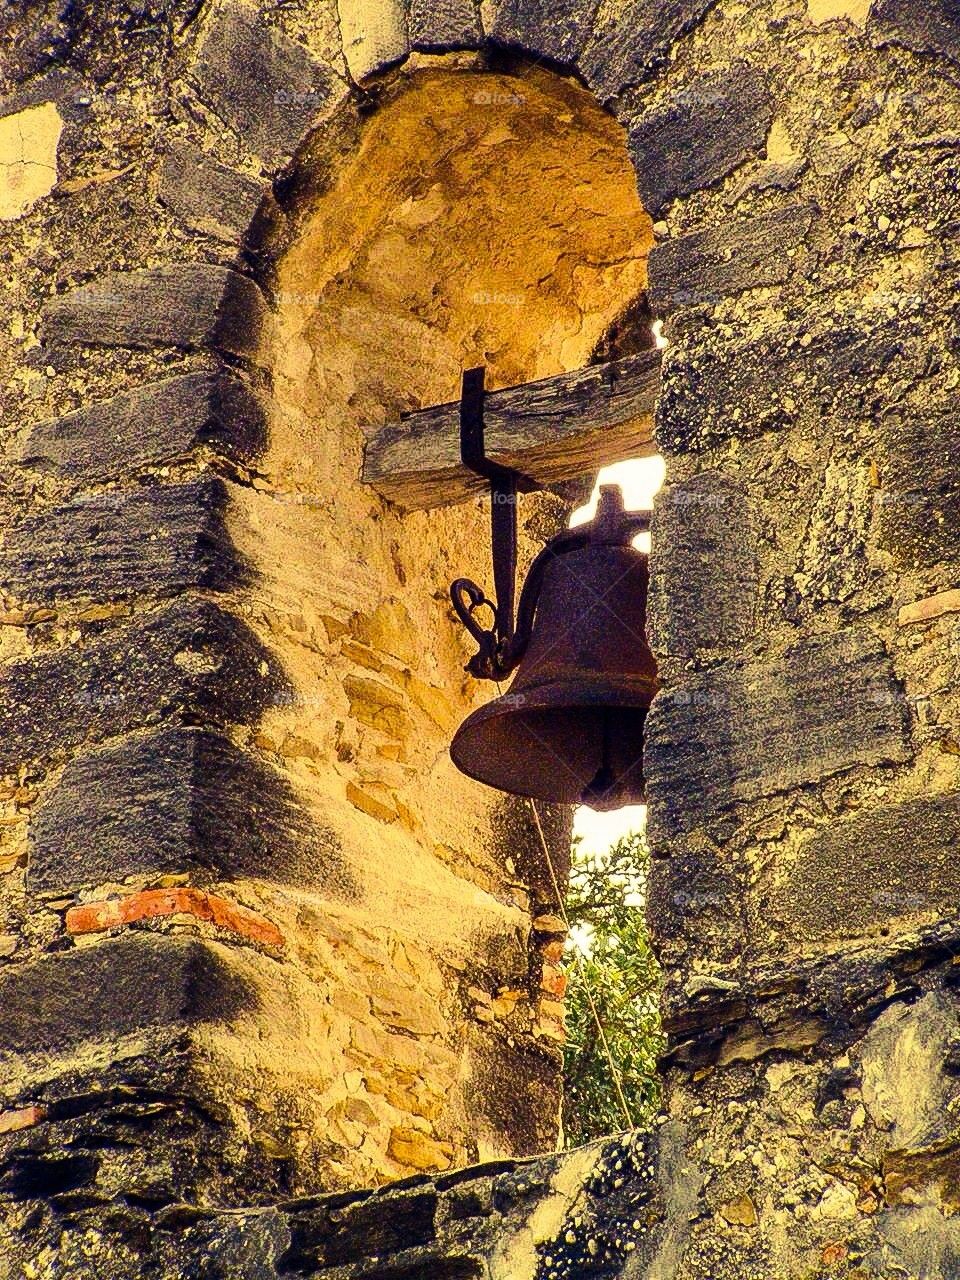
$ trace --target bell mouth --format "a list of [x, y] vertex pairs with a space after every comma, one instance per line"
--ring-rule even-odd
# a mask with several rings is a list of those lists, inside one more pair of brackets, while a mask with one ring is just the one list
[[576, 681], [556, 680], [507, 693], [472, 713], [459, 728], [450, 747], [451, 759], [460, 770], [476, 780], [502, 791], [555, 803], [586, 804], [595, 809], [607, 810], [644, 802], [644, 782], [642, 768], [643, 725], [656, 687], [655, 678], [645, 675], [593, 676], [585, 678], [580, 672]]

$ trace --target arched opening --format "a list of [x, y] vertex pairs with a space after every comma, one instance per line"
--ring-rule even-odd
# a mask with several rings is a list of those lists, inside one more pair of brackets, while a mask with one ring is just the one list
[[[547, 1149], [555, 1142], [560, 1054], [555, 1000], [539, 986], [547, 935], [530, 932], [538, 891], [523, 871], [532, 834], [508, 801], [457, 774], [446, 751], [457, 722], [488, 695], [462, 672], [467, 651], [448, 607], [447, 586], [455, 575], [488, 578], [488, 513], [482, 500], [404, 516], [359, 482], [364, 437], [402, 411], [456, 398], [462, 368], [483, 362], [491, 388], [524, 382], [587, 365], [642, 309], [652, 225], [640, 205], [621, 129], [578, 84], [534, 66], [520, 76], [446, 68], [401, 76], [383, 93], [378, 110], [350, 130], [331, 129], [323, 184], [286, 210], [297, 229], [271, 280], [276, 320], [262, 361], [273, 377], [270, 446], [236, 508], [234, 537], [259, 572], [250, 614], [286, 667], [295, 694], [266, 717], [253, 742], [285, 770], [336, 848], [337, 876], [318, 866], [315, 884], [297, 905], [302, 968], [324, 993], [300, 1070], [317, 1099], [316, 1141], [309, 1153], [326, 1185], [361, 1185], [477, 1160]], [[523, 500], [521, 561], [566, 517], [565, 501], [545, 493]]]

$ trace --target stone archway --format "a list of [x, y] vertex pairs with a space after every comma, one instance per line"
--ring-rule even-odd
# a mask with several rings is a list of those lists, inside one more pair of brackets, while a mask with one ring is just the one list
[[[466, 651], [452, 619], [445, 589], [460, 572], [488, 575], [488, 519], [480, 501], [406, 516], [359, 482], [364, 438], [401, 412], [455, 397], [462, 368], [482, 361], [495, 388], [582, 367], [620, 314], [644, 291], [651, 227], [637, 197], [621, 128], [574, 82], [535, 66], [515, 75], [440, 66], [396, 76], [344, 151], [323, 167], [324, 137], [312, 136], [305, 166], [283, 208], [296, 232], [272, 258], [264, 289], [273, 316], [256, 358], [269, 380], [266, 446], [231, 504], [227, 527], [251, 574], [247, 614], [291, 681], [291, 702], [267, 711], [253, 737], [338, 845], [337, 876], [318, 870], [310, 925], [299, 934], [302, 953], [320, 984], [353, 991], [349, 1009], [335, 996], [322, 1023], [334, 1086], [321, 1085], [316, 1105], [334, 1116], [337, 1161], [355, 1185], [427, 1168], [548, 1149], [556, 1133], [559, 1035], [553, 992], [540, 990], [541, 949], [528, 921], [553, 903], [526, 884], [522, 867], [536, 861], [520, 819], [513, 840], [499, 833], [516, 805], [460, 777], [446, 755], [458, 719], [487, 694], [462, 674]], [[562, 506], [547, 496], [524, 502], [524, 555]], [[517, 1082], [509, 1102], [495, 1083], [505, 1071]], [[365, 1133], [362, 1151], [350, 1153], [351, 1121]], [[343, 1054], [352, 1088], [346, 1095], [336, 1073]], [[340, 146], [339, 121], [325, 127]]]

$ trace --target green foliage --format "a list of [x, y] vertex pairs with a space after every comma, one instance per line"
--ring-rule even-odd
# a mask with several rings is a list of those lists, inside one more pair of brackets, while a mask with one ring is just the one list
[[659, 968], [649, 944], [643, 909], [650, 852], [642, 832], [623, 837], [604, 856], [588, 858], [575, 844], [566, 904], [572, 934], [567, 960], [567, 1044], [565, 1049], [563, 1127], [569, 1147], [628, 1127], [594, 1013], [595, 1007], [634, 1125], [648, 1124], [657, 1110], [660, 1094], [655, 1062], [662, 1046], [659, 1012]]

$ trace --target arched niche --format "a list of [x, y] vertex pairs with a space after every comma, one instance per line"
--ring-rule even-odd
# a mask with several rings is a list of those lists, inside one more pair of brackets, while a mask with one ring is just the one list
[[[290, 701], [269, 711], [252, 741], [283, 769], [335, 850], [292, 904], [302, 965], [316, 983], [335, 992], [312, 1033], [312, 1084], [326, 1127], [331, 1182], [361, 1185], [410, 1172], [548, 1148], [555, 1140], [559, 1074], [558, 1017], [540, 983], [542, 953], [529, 926], [545, 895], [528, 874], [531, 830], [520, 806], [456, 773], [447, 746], [460, 719], [496, 691], [464, 676], [468, 645], [448, 607], [447, 584], [461, 573], [489, 582], [489, 508], [484, 500], [404, 515], [360, 482], [366, 435], [406, 410], [457, 398], [461, 369], [483, 362], [492, 388], [528, 381], [587, 365], [613, 324], [644, 292], [652, 228], [639, 202], [622, 130], [577, 82], [533, 65], [518, 75], [442, 65], [397, 74], [365, 118], [334, 120], [305, 150], [304, 168], [287, 189], [288, 233], [265, 284], [275, 314], [258, 361], [270, 377], [269, 444], [234, 508], [234, 538], [255, 571], [248, 613], [282, 663], [293, 689]], [[553, 530], [565, 507], [549, 494], [524, 499], [521, 519], [525, 557]]]

